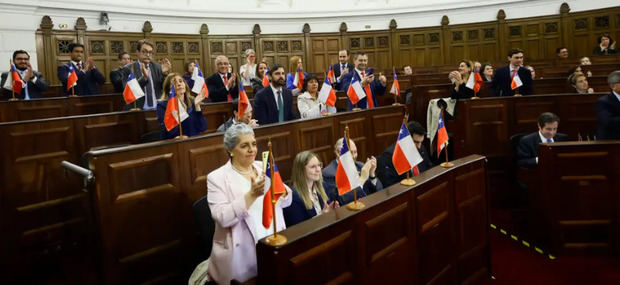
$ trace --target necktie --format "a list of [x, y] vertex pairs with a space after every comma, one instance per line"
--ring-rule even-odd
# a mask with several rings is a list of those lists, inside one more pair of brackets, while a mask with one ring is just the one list
[[[368, 109], [370, 109], [374, 108], [374, 102], [372, 96], [372, 92], [370, 88], [370, 84], [368, 82], [364, 88], [367, 98], [367, 105]], [[361, 74], [362, 76], [362, 81], [365, 76], [365, 74], [362, 70]]]
[[418, 176], [420, 174], [417, 164], [415, 167], [414, 165], [413, 172], [413, 176]]
[[[227, 75], [223, 75], [224, 82], [225, 86], [228, 86], [228, 82]], [[228, 102], [232, 102], [232, 97], [229, 92], [227, 95], [227, 100]]]
[[342, 64], [341, 67], [341, 72], [346, 68], [345, 64]]
[[77, 64], [78, 71], [82, 71], [82, 64], [80, 63]]
[[153, 106], [153, 91], [151, 83], [151, 76], [152, 78], [148, 64], [146, 67], [146, 71], [148, 74], [148, 80], [146, 84], [146, 98], [147, 106], [149, 107]]
[[552, 139], [547, 139], [546, 142], [548, 143], [552, 143]]
[[278, 98], [277, 99], [277, 103], [278, 107], [279, 115], [278, 121], [281, 122], [285, 121], [284, 120], [284, 110], [282, 98], [282, 94], [281, 91], [277, 91]]
[[515, 75], [517, 71], [517, 69], [513, 69], [511, 76], [511, 79], [514, 78]]

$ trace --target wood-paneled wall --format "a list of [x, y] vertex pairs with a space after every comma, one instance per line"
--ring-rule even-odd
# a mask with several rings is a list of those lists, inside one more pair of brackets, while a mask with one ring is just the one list
[[84, 43], [86, 47], [86, 56], [92, 56], [104, 75], [109, 76], [109, 72], [117, 67], [117, 56], [120, 51], [129, 51], [135, 60], [135, 42], [143, 38], [151, 40], [156, 46], [156, 59], [167, 57], [173, 62], [173, 70], [180, 72], [184, 69], [184, 62], [199, 60], [206, 75], [215, 71], [214, 60], [217, 55], [227, 55], [236, 71], [245, 61], [243, 54], [248, 47], [256, 50], [258, 59], [266, 57], [270, 65], [277, 62], [288, 68], [288, 59], [296, 54], [304, 59], [306, 72], [325, 72], [330, 64], [337, 62], [338, 49], [349, 49], [352, 53], [360, 51], [367, 52], [369, 56], [369, 65], [381, 69], [390, 69], [394, 66], [399, 67], [409, 64], [419, 66], [455, 64], [463, 58], [484, 61], [504, 61], [507, 50], [514, 47], [519, 47], [525, 50], [526, 61], [553, 58], [557, 47], [567, 46], [571, 57], [590, 56], [600, 34], [609, 33], [614, 38], [620, 38], [620, 7], [571, 13], [568, 4], [564, 3], [559, 8], [559, 14], [553, 15], [505, 20], [510, 11], [498, 10], [497, 21], [450, 25], [448, 16], [438, 19], [439, 26], [418, 28], [398, 29], [396, 21], [390, 20], [389, 30], [348, 32], [346, 23], [342, 22], [338, 33], [313, 33], [307, 23], [299, 34], [261, 34], [260, 27], [257, 23], [249, 35], [209, 35], [208, 24], [202, 24], [199, 34], [154, 34], [150, 22], [146, 21], [142, 31], [133, 33], [123, 32], [89, 31], [83, 18], [78, 18], [73, 31], [53, 30], [52, 18], [44, 16], [36, 36], [39, 69], [48, 77], [53, 85], [59, 84], [55, 74], [57, 66], [70, 60], [67, 45], [72, 42]]

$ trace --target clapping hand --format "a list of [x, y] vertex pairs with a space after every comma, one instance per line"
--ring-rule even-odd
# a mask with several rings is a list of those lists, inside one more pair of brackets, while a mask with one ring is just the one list
[[251, 181], [251, 187], [250, 191], [251, 195], [255, 197], [259, 197], [263, 195], [265, 190], [264, 188], [265, 184], [265, 180], [263, 175], [257, 178], [259, 179], [252, 178]]
[[23, 81], [27, 83], [28, 82], [31, 80], [34, 75], [33, 70], [33, 69], [30, 63], [28, 63], [27, 66], [27, 71], [24, 77], [23, 76]]
[[380, 71], [379, 76], [379, 80], [381, 83], [381, 84], [385, 86], [387, 82], [387, 80], [385, 76], [386, 75], [383, 75]]
[[228, 88], [229, 90], [233, 88], [236, 83], [235, 83], [237, 75], [235, 74], [237, 73], [232, 73], [230, 78], [228, 80]]
[[167, 74], [172, 68], [172, 65], [168, 58], [164, 58], [160, 60], [161, 67], [162, 71], [163, 74]]

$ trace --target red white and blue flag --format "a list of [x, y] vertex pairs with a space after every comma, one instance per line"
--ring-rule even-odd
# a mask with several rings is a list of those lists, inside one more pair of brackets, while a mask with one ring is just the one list
[[335, 76], [333, 69], [333, 66], [331, 65], [330, 64], [328, 72], [326, 76], [327, 79], [329, 80], [330, 84], [334, 84], [335, 81], [336, 83]]
[[[268, 162], [266, 168], [264, 190], [265, 188], [265, 195], [263, 198], [263, 207], [262, 222], [264, 227], [268, 229], [271, 225], [275, 212], [273, 206], [272, 199], [271, 195], [272, 189], [271, 185], [274, 184], [274, 199], [276, 203], [282, 194], [286, 193], [286, 189], [283, 182], [276, 164], [273, 162], [274, 170], [274, 174], [272, 179], [271, 174], [271, 163]], [[269, 153], [270, 157], [272, 156], [272, 153]]]
[[356, 104], [357, 103], [362, 99], [366, 97], [366, 94], [359, 81], [356, 76], [352, 76], [352, 80], [349, 86], [347, 91], [347, 95], [352, 104]]
[[513, 71], [511, 83], [511, 89], [513, 90], [518, 88], [523, 85], [523, 84], [518, 74], [517, 69], [513, 70]]
[[265, 70], [262, 81], [262, 86], [265, 87], [269, 86], [269, 81], [268, 74], [269, 68], [268, 66]]
[[448, 141], [449, 139], [446, 127], [444, 121], [442, 113], [440, 112], [439, 114], [439, 118], [437, 136], [437, 140], [436, 138], [437, 144], [437, 155], [439, 155], [444, 147], [448, 145]]
[[[319, 92], [319, 101], [326, 105], [331, 106], [335, 106], [336, 98], [336, 94], [329, 80], [329, 77], [326, 77], [320, 91]], [[330, 66], [330, 70], [331, 72], [331, 68]]]
[[[175, 127], [181, 122], [188, 118], [189, 116], [186, 111], [182, 104], [179, 103], [176, 94], [174, 85], [172, 84], [169, 97], [164, 117], [164, 123], [168, 132]], [[178, 121], [180, 116], [180, 122]]]
[[11, 64], [10, 72], [9, 75], [6, 80], [3, 87], [8, 90], [12, 90], [13, 92], [17, 94], [21, 94], [21, 91], [24, 85], [24, 83], [21, 78], [14, 64]]
[[353, 189], [357, 188], [361, 185], [359, 176], [355, 162], [351, 153], [349, 149], [347, 139], [343, 137], [343, 145], [340, 152], [338, 159], [338, 164], [335, 178], [338, 190], [339, 195], [345, 194]]
[[236, 119], [240, 120], [244, 116], [246, 112], [248, 112], [252, 111], [252, 107], [245, 91], [243, 87], [240, 83], [239, 87], [239, 91], [238, 112], [238, 118]]
[[478, 72], [471, 72], [467, 82], [466, 85], [467, 88], [474, 90], [475, 93], [478, 93], [481, 87], [483, 81], [482, 78]]
[[78, 77], [74, 67], [72, 63], [71, 65], [70, 63], [69, 68], [67, 80], [67, 91], [71, 89], [73, 87], [77, 85]]
[[135, 75], [130, 71], [129, 77], [124, 89], [123, 94], [124, 99], [127, 104], [131, 103], [135, 101], [140, 98], [144, 97], [145, 95], [144, 91], [143, 91], [135, 77]]
[[298, 68], [296, 73], [295, 76], [293, 84], [298, 88], [296, 89], [302, 90], [303, 88], [303, 84], [305, 77], [303, 72], [301, 68]]
[[423, 161], [423, 160], [404, 122], [399, 132], [398, 138], [393, 154], [392, 159], [395, 169], [399, 175], [405, 172], [410, 170]]
[[400, 88], [396, 72], [394, 70], [393, 72], [393, 83], [392, 87], [390, 91], [390, 93], [395, 95], [400, 96]]
[[201, 92], [204, 92], [205, 96], [205, 98], [209, 98], [209, 95], [207, 86], [202, 72], [199, 66], [198, 60], [197, 62], [196, 60], [195, 65], [191, 79], [194, 80], [194, 84], [191, 91], [197, 94], [201, 94]]

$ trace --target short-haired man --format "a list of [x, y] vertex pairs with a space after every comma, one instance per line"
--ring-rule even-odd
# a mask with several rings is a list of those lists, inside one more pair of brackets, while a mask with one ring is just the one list
[[[13, 62], [22, 81], [27, 84], [22, 89], [20, 94], [14, 94], [15, 98], [27, 100], [41, 97], [43, 92], [46, 91], [49, 85], [41, 73], [34, 71], [29, 61], [30, 57], [26, 51], [22, 50], [18, 50], [13, 53]], [[1, 76], [0, 86], [4, 86], [8, 77], [10, 79], [13, 77], [9, 77], [9, 72], [4, 72]], [[3, 99], [7, 99], [12, 98], [13, 94], [10, 90], [3, 89]]]
[[[92, 57], [88, 57], [85, 62], [82, 61], [84, 54], [84, 44], [72, 43], [68, 47], [71, 59], [68, 63], [57, 67], [57, 75], [67, 95], [95, 95], [100, 93], [98, 86], [105, 83], [105, 76], [97, 69]], [[67, 90], [67, 80], [71, 66], [73, 66], [78, 78], [76, 86]]]
[[352, 110], [356, 106], [361, 109], [365, 109], [369, 107], [368, 97], [372, 95], [372, 106], [378, 106], [377, 101], [377, 96], [383, 95], [385, 93], [387, 80], [385, 76], [381, 74], [377, 77], [367, 69], [368, 63], [368, 57], [366, 53], [362, 52], [359, 52], [354, 55], [354, 62], [355, 68], [342, 77], [342, 82], [341, 91], [346, 92], [354, 77], [359, 80], [362, 86], [366, 91], [366, 86], [370, 86], [370, 94], [368, 94], [355, 105], [348, 99], [348, 110]]
[[258, 93], [254, 95], [254, 105], [253, 110], [256, 119], [260, 125], [282, 122], [295, 119], [295, 115], [293, 109], [293, 98], [292, 93], [286, 86], [286, 75], [284, 69], [281, 65], [277, 64], [269, 69], [268, 74], [270, 81], [270, 85], [260, 90]]
[[259, 126], [256, 119], [252, 118], [253, 111], [248, 108], [244, 114], [243, 114], [239, 120], [238, 105], [238, 101], [233, 102], [233, 115], [230, 119], [223, 123], [218, 127], [217, 132], [224, 132], [233, 125], [239, 123], [244, 123], [248, 125], [253, 128], [255, 128]]
[[[383, 189], [383, 186], [381, 182], [376, 176], [377, 160], [373, 157], [367, 158], [365, 163], [356, 160], [358, 155], [356, 145], [353, 140], [349, 140], [348, 147], [356, 166], [357, 170], [360, 174], [360, 179], [363, 186], [361, 188], [357, 188], [357, 197], [360, 198], [370, 194], [374, 193]], [[338, 159], [335, 159], [322, 170], [323, 179], [325, 191], [331, 201], [338, 201], [340, 205], [346, 205], [354, 200], [354, 196], [352, 191], [341, 196], [339, 196], [335, 178], [338, 165]], [[335, 155], [338, 157], [343, 146], [343, 137], [337, 140], [334, 146]]]
[[519, 141], [517, 147], [518, 165], [522, 167], [531, 168], [535, 168], [538, 163], [538, 153], [537, 155], [538, 144], [543, 143], [552, 143], [566, 140], [567, 136], [557, 132], [560, 119], [557, 115], [549, 112], [544, 112], [539, 115], [538, 120], [538, 131], [524, 136]]
[[[494, 96], [515, 96], [517, 89], [519, 94], [524, 95], [532, 94], [533, 90], [532, 85], [532, 76], [530, 71], [523, 67], [524, 53], [521, 49], [516, 48], [508, 51], [507, 58], [510, 64], [507, 66], [497, 68], [495, 76], [491, 84], [491, 88], [494, 92]], [[511, 83], [515, 74], [517, 74], [523, 85], [513, 90], [511, 87]]]
[[[386, 148], [384, 151], [379, 157], [377, 161], [378, 165], [377, 170], [377, 174], [385, 188], [398, 183], [407, 177], [406, 173], [399, 175], [395, 169], [392, 161], [392, 157], [395, 149], [396, 143], [394, 143]], [[413, 169], [410, 173], [410, 176], [414, 176], [427, 170], [434, 166], [430, 159], [429, 155], [423, 144], [425, 139], [426, 131], [420, 123], [415, 121], [411, 121], [407, 124], [407, 128], [411, 136], [418, 151], [423, 159], [423, 161], [417, 165], [417, 169]]]
[[118, 68], [117, 68], [110, 72], [110, 80], [114, 88], [114, 92], [119, 93], [123, 92], [124, 88], [124, 85], [128, 78], [124, 78], [123, 75], [122, 68], [131, 63], [131, 57], [127, 51], [123, 51], [118, 54]]
[[[166, 76], [171, 69], [171, 63], [167, 58], [161, 59], [161, 64], [154, 61], [154, 53], [155, 47], [153, 43], [145, 39], [139, 41], [136, 46], [136, 52], [138, 60], [122, 68], [123, 78], [126, 80], [129, 76], [130, 71], [133, 72], [136, 79], [143, 90], [144, 90], [145, 96], [136, 101], [136, 105], [144, 110], [152, 110], [157, 108], [157, 101], [161, 96], [164, 81]], [[128, 104], [125, 108], [130, 108], [134, 104]]]
[[212, 102], [231, 102], [239, 97], [239, 85], [237, 82], [237, 76], [235, 73], [231, 73], [229, 59], [225, 56], [221, 55], [216, 57], [215, 62], [217, 72], [207, 78], [206, 79], [206, 84], [208, 88], [210, 98]]
[[620, 139], [620, 70], [611, 72], [607, 79], [610, 88], [612, 89], [610, 93], [599, 98], [596, 102], [596, 112], [598, 124], [597, 139]]
[[338, 57], [339, 61], [338, 63], [333, 65], [334, 76], [336, 77], [336, 82], [334, 85], [334, 89], [336, 90], [340, 90], [342, 79], [343, 76], [353, 69], [353, 65], [348, 62], [349, 60], [349, 55], [348, 50], [344, 49], [338, 52]]
[[565, 47], [558, 47], [556, 50], [556, 54], [558, 58], [563, 59], [567, 59], [569, 57], [569, 53], [567, 48]]

